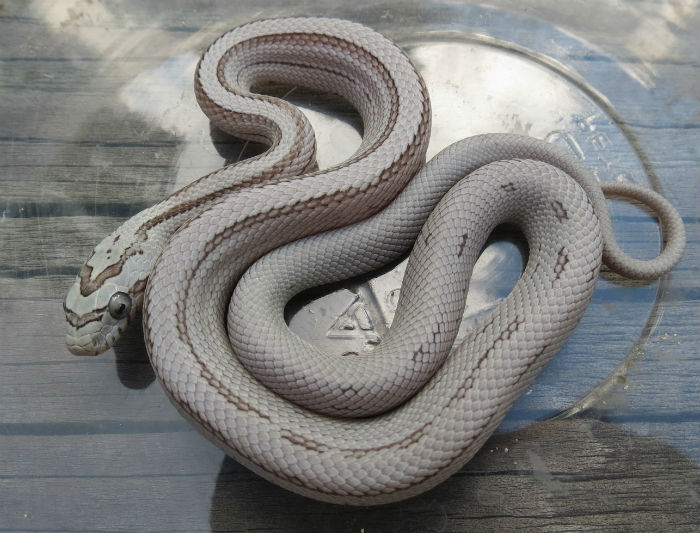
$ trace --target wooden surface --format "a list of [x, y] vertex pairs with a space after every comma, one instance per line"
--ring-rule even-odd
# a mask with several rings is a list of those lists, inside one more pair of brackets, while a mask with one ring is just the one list
[[[180, 0], [171, 2], [38, 1], [0, 1], [0, 483], [0, 531], [44, 532], [295, 531], [353, 532], [406, 531], [697, 531], [700, 524], [700, 81], [697, 1], [642, 1], [567, 3], [547, 0], [491, 2], [492, 8], [455, 3], [416, 3], [248, 2]], [[571, 87], [588, 87], [587, 98], [610, 118], [594, 132], [625, 136], [631, 148], [617, 153], [603, 146], [614, 165], [634, 153], [650, 184], [662, 189], [683, 215], [688, 235], [688, 249], [680, 266], [660, 284], [631, 284], [605, 273], [592, 307], [579, 332], [505, 426], [467, 466], [441, 486], [411, 501], [364, 510], [321, 504], [289, 493], [258, 478], [202, 438], [175, 411], [156, 382], [137, 327], [111, 351], [96, 358], [75, 358], [64, 347], [61, 301], [77, 270], [93, 246], [122, 221], [190, 179], [257, 150], [209, 129], [191, 97], [191, 72], [199, 52], [224, 29], [254, 18], [288, 14], [340, 15], [367, 23], [409, 47], [412, 29], [443, 32], [455, 39], [499, 39], [535, 52], [543, 66], [550, 56]], [[655, 246], [653, 221], [623, 209], [615, 222], [624, 245], [646, 253]], [[498, 123], [493, 130], [521, 131], [523, 125]], [[322, 112], [334, 113], [332, 100], [317, 105]], [[563, 416], [544, 421], [560, 409]]]

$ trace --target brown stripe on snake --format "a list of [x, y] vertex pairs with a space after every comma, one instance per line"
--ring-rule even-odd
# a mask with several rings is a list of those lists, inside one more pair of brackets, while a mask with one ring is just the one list
[[227, 390], [222, 391], [220, 387], [222, 383], [205, 367], [200, 375], [209, 383], [225, 396], [227, 400], [228, 400], [240, 410], [246, 412], [252, 412], [261, 418], [270, 420], [269, 416], [253, 407], [250, 403], [246, 401], [239, 396], [234, 394]]
[[[231, 57], [240, 55], [243, 50], [251, 47], [258, 48], [267, 45], [279, 46], [281, 44], [308, 45], [310, 40], [313, 44], [323, 41], [325, 46], [345, 49], [344, 53], [351, 54], [354, 59], [363, 61], [372, 67], [374, 74], [379, 74], [384, 81], [393, 84], [393, 78], [389, 73], [384, 64], [378, 57], [367, 50], [343, 38], [323, 34], [307, 33], [289, 33], [287, 34], [269, 34], [248, 39], [240, 42], [231, 47], [222, 57], [217, 67], [217, 77], [221, 85], [232, 91], [234, 90], [226, 78], [224, 70], [225, 64]], [[250, 63], [246, 67], [257, 67], [261, 65], [284, 65], [309, 69], [315, 71], [328, 73], [351, 82], [358, 81], [346, 71], [309, 61], [302, 61], [300, 57], [294, 61], [289, 60], [269, 59], [258, 60]], [[239, 68], [237, 72], [237, 83], [241, 86], [245, 85], [241, 78], [244, 68]], [[364, 96], [368, 96], [367, 92], [363, 92]], [[262, 95], [267, 98], [274, 98], [268, 96]]]
[[[269, 34], [245, 40], [231, 47], [219, 62], [217, 69], [217, 77], [220, 83], [230, 91], [240, 94], [228, 81], [225, 76], [224, 67], [228, 59], [240, 53], [245, 48], [271, 44], [277, 45], [281, 43], [306, 44], [310, 41], [323, 42], [324, 46], [333, 46], [344, 49], [356, 60], [361, 61], [369, 65], [374, 72], [379, 75], [388, 88], [392, 99], [391, 105], [392, 111], [389, 116], [389, 121], [384, 128], [384, 134], [364, 150], [343, 162], [342, 166], [347, 166], [358, 161], [384, 142], [396, 124], [398, 102], [396, 98], [397, 90], [394, 79], [383, 63], [378, 57], [367, 50], [345, 39], [331, 35], [310, 33], [286, 33], [284, 34]], [[371, 95], [366, 92], [360, 83], [347, 72], [309, 62], [274, 61], [264, 60], [250, 64], [250, 66], [269, 65], [273, 64], [294, 66], [334, 75], [344, 79], [361, 89], [364, 95], [364, 101], [370, 101]], [[255, 95], [260, 100], [279, 105], [279, 100], [267, 95]], [[318, 175], [327, 171], [317, 171]], [[240, 78], [242, 69], [237, 72]], [[242, 85], [241, 79], [236, 80]]]
[[293, 432], [285, 428], [281, 433], [280, 437], [287, 440], [293, 444], [298, 445], [312, 451], [319, 453], [323, 453], [327, 451], [328, 447], [312, 440], [308, 439], [302, 435]]
[[[498, 343], [508, 339], [517, 331], [519, 326], [525, 321], [518, 316], [516, 316], [492, 343], [490, 347], [480, 356], [474, 369], [467, 377], [464, 382], [451, 397], [445, 408], [451, 406], [453, 402], [458, 401], [464, 398], [473, 385], [473, 381], [472, 377], [475, 371], [480, 370], [482, 365], [495, 350]], [[469, 384], [465, 386], [468, 380]]]
[[[346, 40], [337, 37], [321, 34], [289, 33], [291, 34], [273, 34], [249, 39], [233, 46], [220, 60], [217, 69], [217, 76], [220, 83], [230, 91], [238, 94], [242, 94], [229, 84], [224, 72], [223, 67], [225, 60], [236, 53], [240, 53], [241, 48], [263, 44], [278, 44], [282, 42], [298, 42], [305, 43], [309, 40], [316, 40], [334, 44], [339, 47], [349, 49], [356, 59], [362, 59], [374, 69], [379, 74], [389, 90], [389, 94], [392, 96], [391, 111], [382, 133], [372, 144], [342, 163], [343, 166], [347, 166], [358, 161], [373, 151], [380, 145], [385, 142], [395, 125], [398, 114], [398, 102], [395, 97], [397, 89], [393, 78], [380, 59], [366, 50]], [[355, 78], [344, 72], [315, 64], [299, 62], [259, 61], [253, 65], [270, 64], [285, 64], [303, 67], [341, 77], [349, 81], [356, 87], [362, 87]], [[255, 98], [279, 106], [281, 100], [262, 94], [257, 94]], [[332, 169], [309, 172], [308, 175], [320, 175], [328, 172]], [[370, 98], [364, 90], [365, 98]], [[298, 115], [292, 114], [295, 119]], [[424, 106], [429, 104], [424, 101]], [[278, 168], [273, 169], [276, 173]]]
[[[305, 69], [309, 69], [318, 72], [323, 72], [334, 75], [347, 81], [352, 83], [358, 81], [346, 73], [339, 70], [328, 68], [324, 68], [317, 65], [311, 65], [298, 62], [284, 61], [266, 61], [257, 63], [256, 66], [262, 65], [282, 67], [287, 67]], [[364, 88], [360, 86], [360, 91], [364, 96], [365, 100], [371, 98], [370, 93]]]
[[539, 350], [527, 364], [524, 369], [522, 373], [519, 374], [515, 382], [516, 384], [527, 374], [530, 369], [539, 359], [550, 347], [550, 345], [545, 345]]
[[[342, 49], [357, 59], [367, 60], [366, 63], [371, 65], [377, 72], [381, 73], [384, 81], [393, 83], [393, 79], [388, 73], [382, 62], [374, 55], [351, 42], [338, 37], [321, 34], [288, 33], [290, 34], [270, 34], [245, 40], [235, 45], [223, 56], [217, 68], [217, 77], [220, 83], [229, 90], [234, 90], [225, 77], [224, 66], [230, 57], [239, 55], [242, 50], [249, 48], [257, 48], [268, 44], [278, 45], [282, 43], [288, 44], [307, 45], [309, 41], [319, 42]], [[258, 60], [246, 66], [258, 67], [265, 65], [270, 66], [274, 65], [301, 68], [333, 75], [346, 80], [359, 88], [364, 97], [357, 100], [368, 102], [371, 95], [346, 71], [321, 65], [310, 61], [270, 60]], [[244, 85], [241, 79], [245, 67], [237, 70], [237, 85]]]

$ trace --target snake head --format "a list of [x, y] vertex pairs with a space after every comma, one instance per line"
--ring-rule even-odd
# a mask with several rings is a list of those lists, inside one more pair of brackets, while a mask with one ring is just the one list
[[106, 284], [99, 290], [85, 297], [80, 292], [80, 284], [77, 279], [69, 291], [64, 301], [64, 308], [67, 324], [66, 343], [69, 350], [76, 355], [97, 355], [112, 347], [134, 317], [135, 309], [133, 298], [128, 294], [128, 289], [111, 284]]
[[[95, 249], [81, 269], [73, 284], [69, 290], [63, 304], [67, 325], [66, 343], [69, 350], [76, 355], [97, 355], [112, 347], [134, 318], [142, 302], [146, 276], [139, 273], [148, 269], [133, 268], [141, 263], [138, 251], [134, 252], [132, 247], [119, 246], [119, 236], [116, 232], [103, 240]], [[130, 257], [134, 258], [130, 264], [130, 268], [126, 268], [126, 262]]]

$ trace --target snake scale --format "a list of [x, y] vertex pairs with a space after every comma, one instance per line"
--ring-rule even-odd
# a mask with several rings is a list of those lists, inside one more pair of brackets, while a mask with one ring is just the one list
[[[263, 477], [300, 494], [330, 502], [363, 505], [386, 503], [417, 495], [444, 480], [472, 457], [540, 370], [563, 344], [580, 320], [591, 297], [602, 261], [619, 274], [636, 279], [655, 279], [670, 271], [682, 255], [685, 239], [682, 220], [662, 196], [631, 183], [600, 183], [576, 157], [543, 141], [516, 135], [481, 135], [455, 143], [424, 165], [431, 121], [427, 88], [406, 54], [389, 40], [363, 25], [337, 19], [293, 18], [251, 22], [225, 33], [205, 51], [196, 70], [195, 89], [200, 106], [218, 128], [239, 137], [268, 144], [267, 152], [210, 173], [125, 222], [93, 250], [65, 299], [68, 348], [76, 354], [97, 354], [110, 348], [143, 306], [144, 331], [150, 359], [160, 382], [179, 411], [226, 452]], [[393, 326], [381, 344], [368, 356], [337, 357], [324, 353], [293, 334], [284, 322], [284, 306], [292, 296], [306, 288], [369, 272], [401, 257], [412, 248]], [[501, 223], [513, 224], [523, 232], [530, 250], [526, 268], [510, 295], [452, 352], [473, 266], [489, 234]], [[340, 94], [360, 112], [364, 129], [361, 145], [349, 160], [331, 169], [316, 170], [314, 133], [302, 112], [284, 101], [252, 92], [252, 88], [268, 80]], [[667, 241], [659, 257], [648, 261], [632, 260], [616, 244], [604, 194], [635, 198], [656, 213]]]

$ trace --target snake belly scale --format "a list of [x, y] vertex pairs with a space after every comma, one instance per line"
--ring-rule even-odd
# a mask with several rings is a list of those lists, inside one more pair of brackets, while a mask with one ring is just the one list
[[[601, 184], [574, 156], [542, 141], [514, 135], [482, 135], [453, 144], [422, 168], [430, 129], [430, 108], [426, 88], [407, 56], [390, 41], [362, 25], [334, 19], [292, 19], [257, 21], [225, 33], [206, 50], [196, 71], [195, 90], [202, 109], [219, 128], [240, 137], [264, 142], [271, 147], [261, 156], [215, 171], [130, 220], [99, 244], [80, 272], [65, 301], [69, 348], [77, 354], [96, 354], [110, 347], [143, 303], [146, 343], [155, 372], [174, 405], [201, 431], [232, 456], [267, 479], [303, 495], [330, 502], [365, 505], [395, 501], [422, 493], [455, 472], [477, 451], [521, 393], [577, 326], [591, 297], [602, 261], [619, 274], [638, 279], [654, 279], [670, 271], [681, 257], [685, 240], [682, 221], [671, 205], [658, 194], [632, 184]], [[302, 289], [366, 273], [401, 257], [413, 246], [392, 331], [371, 357], [339, 358], [320, 352], [291, 333], [284, 322], [284, 304]], [[450, 353], [464, 306], [471, 270], [489, 233], [500, 223], [515, 224], [524, 233], [530, 251], [526, 269], [510, 295], [463, 343]], [[363, 140], [355, 155], [338, 167], [316, 171], [313, 132], [302, 114], [286, 102], [252, 93], [250, 88], [267, 80], [338, 93], [358, 108], [364, 124]], [[667, 241], [659, 257], [645, 262], [627, 257], [615, 241], [603, 191], [645, 202], [657, 215]]]

